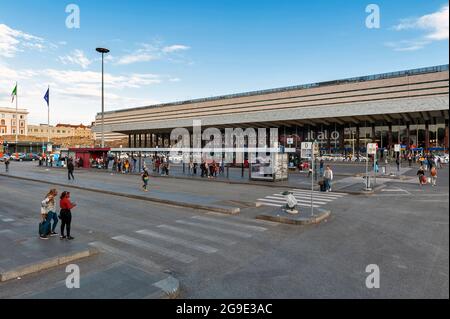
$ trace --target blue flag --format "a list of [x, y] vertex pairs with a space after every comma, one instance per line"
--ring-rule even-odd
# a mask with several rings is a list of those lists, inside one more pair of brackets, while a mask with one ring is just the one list
[[44, 98], [47, 103], [48, 108], [49, 106], [49, 89], [48, 89], [44, 97]]

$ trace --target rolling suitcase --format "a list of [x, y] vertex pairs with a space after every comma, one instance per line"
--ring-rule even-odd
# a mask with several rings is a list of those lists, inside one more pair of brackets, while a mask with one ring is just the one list
[[49, 234], [50, 230], [49, 228], [50, 224], [46, 221], [41, 221], [39, 224], [39, 235], [42, 236], [47, 236]]

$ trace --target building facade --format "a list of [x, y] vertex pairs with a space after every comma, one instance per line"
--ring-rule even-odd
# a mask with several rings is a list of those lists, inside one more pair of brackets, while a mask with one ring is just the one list
[[[367, 143], [378, 143], [380, 150], [392, 151], [395, 144], [401, 144], [406, 151], [448, 151], [449, 143], [449, 65], [430, 67], [312, 84], [194, 100], [107, 112], [105, 114], [105, 132], [128, 135], [129, 147], [138, 148], [167, 147], [175, 142], [170, 140], [170, 132], [175, 128], [186, 128], [192, 132], [193, 120], [200, 120], [204, 129], [212, 127], [222, 130], [226, 128], [278, 128], [280, 144], [287, 147], [299, 149], [303, 141], [317, 140], [320, 144], [322, 153], [337, 154], [364, 154]], [[101, 131], [101, 114], [97, 114], [95, 131], [98, 135]]]
[[42, 124], [40, 125], [28, 125], [28, 135], [40, 138], [47, 138], [49, 135], [51, 139], [56, 138], [78, 137], [83, 138], [93, 139], [93, 133], [90, 127], [82, 125], [58, 124], [55, 126], [50, 126], [50, 127], [46, 124]]
[[27, 121], [28, 114], [27, 110], [23, 109], [18, 109], [16, 114], [16, 108], [0, 108], [0, 136], [15, 135], [17, 129], [18, 135], [27, 135], [28, 130], [28, 126]]

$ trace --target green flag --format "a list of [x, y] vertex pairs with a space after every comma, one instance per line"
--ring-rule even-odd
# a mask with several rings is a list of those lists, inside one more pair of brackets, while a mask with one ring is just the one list
[[12, 104], [14, 101], [15, 97], [17, 97], [17, 83], [15, 87], [13, 90], [11, 95], [12, 97]]

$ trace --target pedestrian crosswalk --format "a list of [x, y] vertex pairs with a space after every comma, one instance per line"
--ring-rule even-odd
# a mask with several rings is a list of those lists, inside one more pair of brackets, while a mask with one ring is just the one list
[[258, 236], [276, 225], [270, 222], [260, 223], [262, 221], [250, 220], [232, 216], [196, 215], [191, 217], [181, 219], [166, 223], [132, 231], [126, 234], [119, 234], [113, 237], [90, 243], [90, 245], [108, 254], [154, 269], [165, 269], [175, 264], [185, 265], [197, 262], [202, 258], [216, 254]]
[[[296, 189], [292, 189], [288, 191], [291, 192], [297, 200], [299, 207], [311, 207], [318, 208], [327, 205], [336, 200], [344, 197], [349, 194], [343, 193], [337, 193], [312, 191]], [[286, 205], [286, 200], [284, 195], [280, 192], [275, 194], [268, 195], [263, 198], [257, 200], [259, 204], [263, 206], [278, 207], [282, 207]]]

